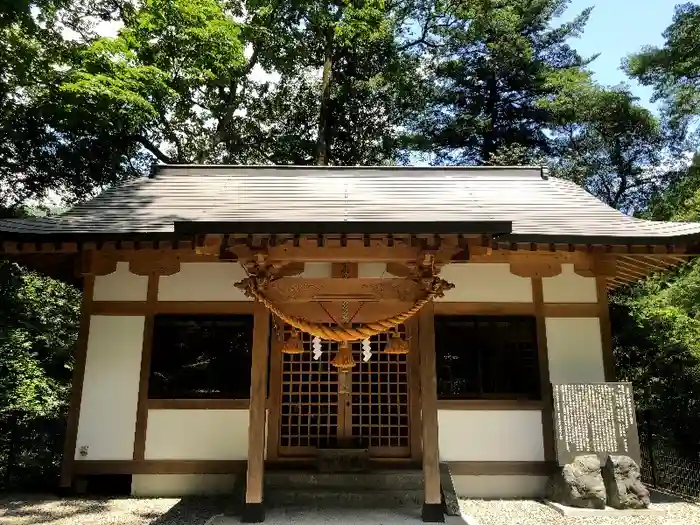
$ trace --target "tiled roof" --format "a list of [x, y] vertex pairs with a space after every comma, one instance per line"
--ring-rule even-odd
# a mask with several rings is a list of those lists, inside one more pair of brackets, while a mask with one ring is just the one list
[[290, 223], [290, 233], [294, 233], [293, 222], [471, 222], [512, 221], [512, 233], [506, 237], [523, 242], [635, 242], [662, 243], [700, 234], [700, 224], [647, 221], [627, 216], [601, 202], [574, 183], [545, 176], [540, 168], [514, 168], [470, 167], [450, 168], [261, 166], [161, 166], [154, 177], [134, 180], [109, 190], [57, 217], [0, 220], [0, 236], [11, 237], [51, 234], [88, 234], [165, 233], [174, 231], [175, 222], [207, 222]]

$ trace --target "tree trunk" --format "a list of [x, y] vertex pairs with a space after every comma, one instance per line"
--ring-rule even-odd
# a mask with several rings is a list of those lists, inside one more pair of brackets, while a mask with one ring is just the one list
[[317, 165], [328, 165], [331, 133], [330, 126], [330, 119], [331, 85], [333, 61], [333, 43], [334, 29], [333, 25], [329, 25], [326, 31], [325, 56], [322, 78], [321, 89], [322, 87], [318, 127], [317, 152]]
[[487, 85], [488, 95], [486, 108], [486, 112], [489, 117], [490, 124], [489, 129], [484, 137], [482, 145], [482, 164], [489, 164], [491, 156], [496, 151], [496, 128], [498, 116], [498, 89], [496, 73], [495, 70], [490, 76]]

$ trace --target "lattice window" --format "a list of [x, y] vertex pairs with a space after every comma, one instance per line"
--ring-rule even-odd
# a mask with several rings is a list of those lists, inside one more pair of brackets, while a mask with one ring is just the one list
[[[387, 354], [382, 352], [390, 337], [390, 333], [384, 333], [371, 338], [373, 356], [368, 362], [362, 362], [362, 346], [360, 342], [353, 343], [353, 356], [358, 363], [352, 372], [352, 435], [361, 445], [370, 448], [408, 448], [410, 444], [410, 406], [408, 376], [408, 356]], [[405, 332], [404, 328], [400, 327], [401, 332]]]
[[[367, 447], [381, 455], [400, 457], [410, 455], [410, 406], [408, 376], [408, 355], [389, 355], [382, 352], [390, 336], [385, 333], [372, 338], [372, 358], [366, 364], [362, 359], [362, 342], [351, 344], [356, 365], [349, 374], [349, 393], [341, 393], [339, 387], [339, 373], [330, 363], [339, 348], [337, 343], [322, 341], [322, 354], [318, 362], [312, 358], [312, 335], [302, 334], [305, 352], [298, 355], [282, 355], [282, 376], [280, 414], [280, 454], [313, 454], [313, 449], [341, 446]], [[291, 333], [289, 327], [285, 327], [285, 338]]]
[[[302, 339], [306, 351], [302, 354], [296, 355], [282, 354], [282, 391], [280, 411], [280, 446], [285, 447], [328, 447], [333, 445], [337, 439], [337, 430], [339, 422], [338, 407], [338, 388], [337, 375], [331, 369], [330, 361], [337, 348], [337, 344], [327, 341], [322, 342], [322, 356], [318, 362], [313, 359], [311, 351], [312, 336], [302, 332]], [[288, 326], [285, 330], [285, 337], [289, 334]]]
[[439, 399], [466, 399], [475, 398], [512, 399], [516, 398], [537, 399], [541, 397], [536, 325], [534, 317], [454, 316], [435, 316], [436, 359]]

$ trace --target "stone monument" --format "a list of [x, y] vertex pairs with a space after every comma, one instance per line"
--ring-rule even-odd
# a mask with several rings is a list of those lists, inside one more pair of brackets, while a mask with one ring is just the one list
[[631, 383], [622, 382], [600, 383], [552, 384], [556, 457], [559, 468], [549, 480], [547, 494], [552, 501], [568, 506], [601, 509], [608, 505], [620, 509], [632, 508], [637, 509], [649, 507], [649, 493], [641, 482], [639, 474], [640, 450]]

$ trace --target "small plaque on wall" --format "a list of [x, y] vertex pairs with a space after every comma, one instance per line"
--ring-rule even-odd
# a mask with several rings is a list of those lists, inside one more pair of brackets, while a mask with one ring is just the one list
[[554, 428], [557, 459], [559, 465], [564, 465], [572, 461], [574, 457], [587, 454], [597, 454], [603, 463], [608, 455], [627, 455], [640, 464], [640, 449], [636, 421], [632, 387], [631, 383], [621, 382], [609, 382], [607, 383], [582, 383], [552, 384]]

